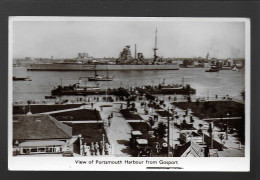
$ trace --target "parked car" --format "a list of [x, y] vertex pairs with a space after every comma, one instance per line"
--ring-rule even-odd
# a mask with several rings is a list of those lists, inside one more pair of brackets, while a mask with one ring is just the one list
[[136, 152], [138, 157], [151, 157], [151, 151], [152, 149], [150, 144], [149, 144], [147, 139], [137, 139], [136, 142]]
[[133, 147], [136, 146], [136, 140], [142, 138], [142, 133], [139, 131], [133, 130], [131, 133], [130, 143], [132, 147], [133, 145]]

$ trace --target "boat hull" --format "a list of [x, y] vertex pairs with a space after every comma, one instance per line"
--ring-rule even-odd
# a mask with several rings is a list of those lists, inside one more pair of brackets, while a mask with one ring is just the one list
[[139, 70], [179, 70], [179, 65], [177, 64], [173, 64], [153, 65], [107, 65], [99, 64], [95, 66], [96, 65], [82, 64], [30, 64], [26, 66], [26, 67], [28, 71], [92, 71], [96, 69], [96, 70], [101, 71], [120, 71]]
[[31, 81], [31, 79], [27, 77], [13, 77], [13, 81]]
[[113, 81], [113, 79], [98, 79], [92, 78], [88, 78], [88, 81]]

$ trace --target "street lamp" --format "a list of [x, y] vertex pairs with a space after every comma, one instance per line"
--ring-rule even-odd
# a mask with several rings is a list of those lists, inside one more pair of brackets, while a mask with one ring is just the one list
[[168, 158], [170, 155], [169, 156], [170, 150], [170, 133], [169, 120], [170, 122], [169, 117], [169, 107], [168, 110], [168, 114], [167, 112], [168, 116], [167, 123], [168, 128], [167, 137], [168, 151]]
[[230, 118], [230, 114], [231, 113], [227, 112], [228, 119], [227, 120], [226, 133], [226, 140], [228, 140], [228, 122]]
[[102, 142], [102, 147], [103, 145], [102, 149], [102, 153], [104, 156], [104, 151], [105, 145], [103, 144], [105, 144], [104, 140], [104, 136], [106, 135], [102, 134], [103, 137]]

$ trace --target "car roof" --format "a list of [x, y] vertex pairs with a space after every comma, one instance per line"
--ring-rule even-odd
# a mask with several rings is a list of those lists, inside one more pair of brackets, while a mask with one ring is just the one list
[[138, 144], [148, 144], [148, 143], [147, 139], [138, 139], [136, 140]]
[[139, 131], [132, 131], [132, 135], [141, 135], [143, 134]]

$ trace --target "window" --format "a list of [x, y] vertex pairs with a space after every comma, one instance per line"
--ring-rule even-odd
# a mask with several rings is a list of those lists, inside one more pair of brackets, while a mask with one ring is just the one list
[[31, 148], [31, 153], [36, 153], [37, 152], [37, 148]]
[[38, 152], [45, 152], [45, 148], [43, 147], [39, 148], [38, 147]]

